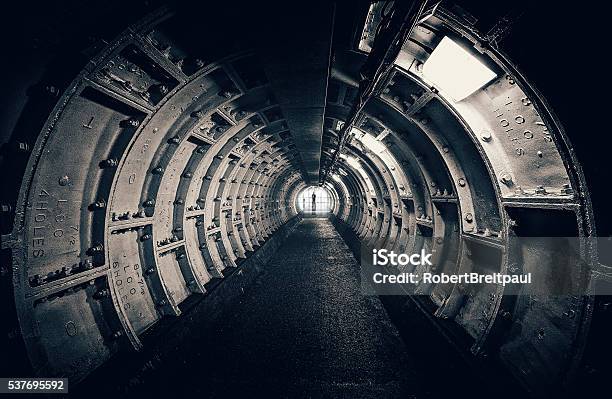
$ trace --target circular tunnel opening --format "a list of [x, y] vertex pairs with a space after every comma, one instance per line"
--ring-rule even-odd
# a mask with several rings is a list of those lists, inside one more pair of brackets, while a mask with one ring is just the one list
[[296, 201], [296, 206], [299, 212], [305, 215], [319, 215], [321, 216], [329, 214], [332, 210], [334, 206], [334, 197], [328, 188], [319, 186], [311, 186], [303, 189], [298, 195]]

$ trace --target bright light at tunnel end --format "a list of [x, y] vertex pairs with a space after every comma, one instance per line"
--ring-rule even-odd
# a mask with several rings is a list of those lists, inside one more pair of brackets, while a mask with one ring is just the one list
[[431, 83], [444, 94], [449, 95], [455, 102], [459, 102], [472, 94], [493, 80], [497, 75], [470, 52], [448, 37], [444, 37], [423, 65], [423, 75], [425, 79]]

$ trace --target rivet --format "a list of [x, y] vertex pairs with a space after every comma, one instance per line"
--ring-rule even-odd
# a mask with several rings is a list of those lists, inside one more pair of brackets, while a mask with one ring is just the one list
[[69, 176], [65, 175], [61, 177], [60, 177], [58, 181], [59, 185], [61, 186], [65, 186], [69, 184], [70, 182]]
[[512, 177], [507, 173], [505, 173], [501, 175], [499, 181], [508, 186], [512, 185]]
[[106, 168], [116, 167], [118, 164], [118, 160], [114, 158], [110, 158], [112, 159], [108, 159], [101, 162], [101, 167]]
[[106, 201], [103, 199], [99, 200], [97, 200], [97, 201], [93, 203], [91, 207], [94, 209], [104, 209], [106, 206]]
[[545, 336], [545, 331], [542, 327], [538, 332], [538, 339], [543, 340]]
[[93, 268], [93, 264], [91, 259], [85, 259], [83, 267], [87, 270], [89, 270]]
[[30, 145], [26, 142], [16, 142], [13, 147], [16, 151], [21, 152], [29, 152], [30, 150]]
[[93, 297], [96, 299], [101, 299], [109, 296], [110, 295], [110, 291], [109, 290], [105, 288], [100, 290], [95, 293], [94, 293]]
[[473, 222], [473, 215], [470, 213], [466, 213], [464, 218], [466, 222], [471, 223]]
[[126, 123], [128, 126], [136, 128], [137, 127], [140, 125], [140, 121], [138, 119], [134, 118], [131, 118], [127, 120]]
[[103, 250], [104, 249], [102, 244], [98, 244], [93, 246], [87, 251], [89, 254], [94, 254], [102, 252]]
[[59, 89], [52, 85], [50, 85], [45, 87], [45, 91], [49, 94], [53, 96], [58, 96], [59, 94]]
[[573, 193], [573, 189], [571, 188], [570, 184], [563, 184], [563, 186], [561, 190], [561, 194], [563, 194], [568, 195]]

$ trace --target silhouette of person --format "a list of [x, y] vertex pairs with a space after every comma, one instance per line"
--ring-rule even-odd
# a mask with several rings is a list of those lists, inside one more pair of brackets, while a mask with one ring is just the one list
[[313, 191], [312, 198], [312, 211], [316, 211], [316, 195]]

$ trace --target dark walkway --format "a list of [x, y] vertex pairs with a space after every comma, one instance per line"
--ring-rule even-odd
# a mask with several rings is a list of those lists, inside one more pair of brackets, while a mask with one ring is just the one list
[[399, 397], [406, 392], [423, 391], [414, 372], [417, 368], [405, 355], [405, 347], [378, 299], [361, 295], [357, 263], [352, 254], [328, 219], [309, 218], [302, 221], [270, 264], [266, 266], [264, 274], [245, 297], [243, 302], [222, 325], [213, 352], [207, 354], [215, 359], [223, 358], [223, 369], [211, 370], [212, 391], [222, 396], [227, 393], [254, 392], [277, 396], [302, 397], [337, 396], [360, 397]]
[[[222, 321], [209, 331], [203, 331], [190, 352], [177, 348], [176, 359], [165, 361], [163, 369], [156, 370], [142, 388], [159, 394], [172, 393], [173, 397], [209, 397], [320, 398], [400, 398], [440, 397], [443, 391], [461, 394], [474, 389], [452, 380], [461, 373], [446, 361], [446, 354], [430, 354], [444, 349], [423, 341], [423, 332], [413, 332], [419, 344], [408, 348], [391, 322], [379, 298], [362, 295], [360, 288], [359, 267], [351, 252], [329, 220], [320, 218], [306, 218], [299, 224], [253, 286], [248, 287], [240, 303], [223, 311]], [[130, 398], [141, 389], [135, 386]]]

